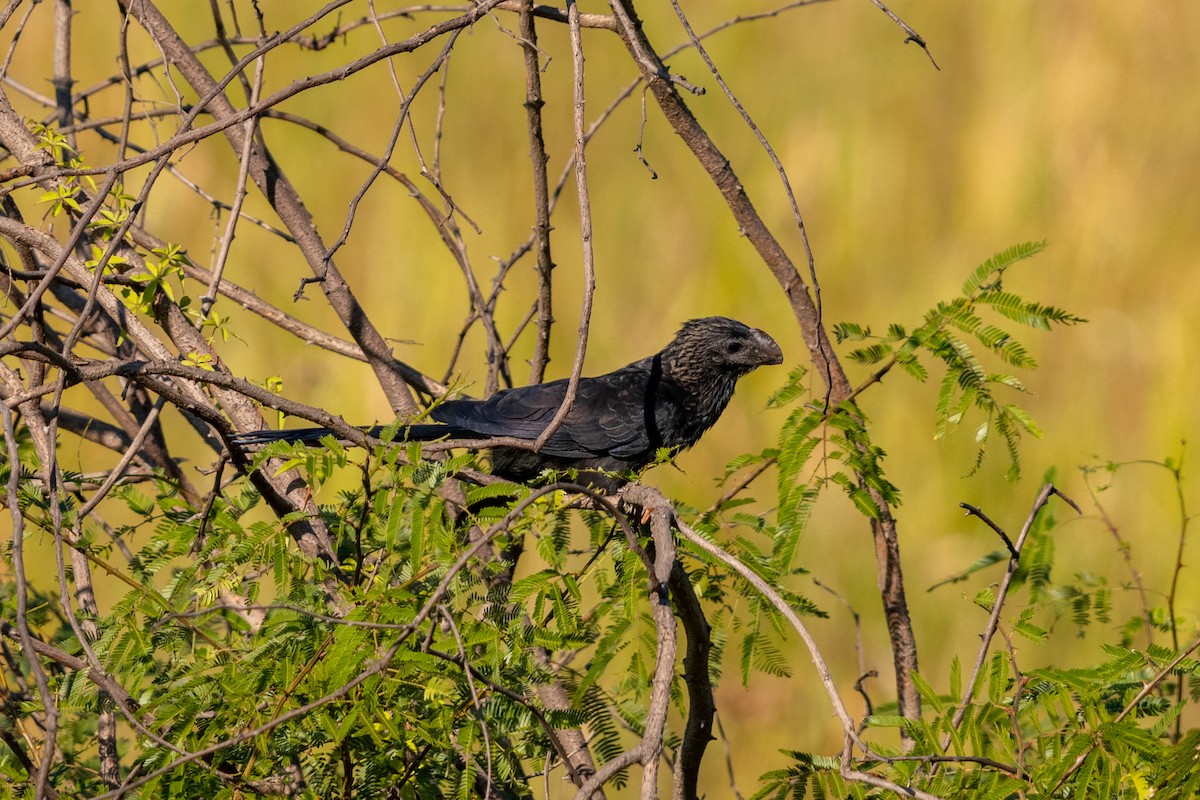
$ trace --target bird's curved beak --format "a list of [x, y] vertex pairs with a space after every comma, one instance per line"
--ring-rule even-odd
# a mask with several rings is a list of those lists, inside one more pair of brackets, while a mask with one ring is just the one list
[[756, 345], [760, 355], [760, 365], [777, 365], [783, 363], [783, 355], [782, 350], [776, 341], [766, 333], [760, 329], [753, 329]]

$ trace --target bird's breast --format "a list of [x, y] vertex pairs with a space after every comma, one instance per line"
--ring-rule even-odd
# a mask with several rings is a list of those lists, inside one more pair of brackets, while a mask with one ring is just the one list
[[717, 373], [684, 387], [684, 396], [679, 404], [675, 438], [677, 443], [685, 447], [690, 447], [700, 438], [702, 434], [715, 424], [729, 403], [735, 387], [736, 378], [723, 373]]

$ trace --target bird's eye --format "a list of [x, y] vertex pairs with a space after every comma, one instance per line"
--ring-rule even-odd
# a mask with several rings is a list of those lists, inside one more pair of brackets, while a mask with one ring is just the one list
[[732, 341], [727, 346], [727, 352], [731, 354], [735, 354], [739, 352], [743, 349], [743, 344], [738, 341]]

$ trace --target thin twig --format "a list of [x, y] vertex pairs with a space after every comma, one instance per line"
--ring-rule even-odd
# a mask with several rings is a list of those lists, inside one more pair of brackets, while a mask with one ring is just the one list
[[580, 215], [580, 234], [584, 285], [574, 362], [561, 406], [536, 441], [535, 450], [540, 450], [567, 418], [574, 401], [586, 354], [595, 286], [594, 255], [592, 245], [592, 223], [585, 154], [586, 140], [586, 127], [584, 80], [584, 58], [578, 8], [574, 0], [568, 0], [568, 15], [570, 19], [570, 36], [574, 70], [574, 153], [575, 173]]
[[965, 502], [962, 502], [958, 505], [965, 510], [967, 514], [978, 518], [987, 525], [1001, 538], [1013, 559], [1019, 559], [1020, 554], [1013, 542], [1004, 530], [984, 513], [980, 508]]
[[730, 741], [726, 733], [719, 713], [715, 713], [714, 715], [719, 736], [723, 745], [726, 770], [729, 780], [731, 792], [736, 800], [744, 800], [743, 796], [738, 788], [735, 776]]
[[[1007, 594], [1019, 566], [1020, 553], [1039, 513], [1052, 495], [1062, 496], [1052, 484], [1046, 483], [1041, 489], [1012, 548], [1014, 554], [1010, 559], [1007, 570], [996, 592], [988, 622], [981, 637], [981, 642], [971, 674], [959, 704], [952, 718], [951, 725], [956, 729], [960, 726], [972, 701], [978, 680], [990, 648], [991, 641], [996, 631]], [[942, 743], [943, 753], [949, 745], [951, 737], [948, 733]], [[1078, 508], [1072, 501], [1072, 506]]]
[[906, 36], [905, 42], [912, 42], [916, 44], [925, 52], [931, 63], [940, 72], [940, 67], [934, 59], [925, 41], [916, 31], [893, 12], [879, 0], [872, 0], [872, 2], [890, 18], [905, 32]]
[[538, 283], [534, 345], [534, 350], [530, 364], [530, 385], [544, 382], [553, 319], [552, 298], [552, 270], [554, 266], [551, 253], [551, 208], [548, 190], [547, 164], [548, 160], [543, 133], [542, 110], [544, 103], [541, 84], [541, 68], [532, 0], [523, 0], [519, 17], [526, 85], [526, 124], [530, 146], [534, 195], [535, 221], [533, 235]]
[[1090, 481], [1090, 469], [1083, 468], [1083, 479], [1102, 522], [1117, 544], [1117, 548], [1127, 568], [1138, 595], [1141, 606], [1143, 628], [1148, 649], [1154, 642], [1154, 630], [1150, 604], [1143, 580], [1141, 570], [1137, 568], [1132, 557], [1132, 543], [1126, 540], [1100, 500], [1099, 493]]
[[[470, 693], [472, 706], [478, 716], [484, 745], [484, 751], [486, 762], [486, 784], [483, 796], [487, 798], [492, 797], [493, 775], [492, 746], [490, 728], [484, 715], [483, 703], [474, 681], [473, 671], [465, 668], [463, 672]], [[452, 634], [456, 644], [461, 662], [467, 665], [467, 658], [466, 647], [454, 616], [443, 604], [439, 609], [440, 615]]]
[[[213, 261], [212, 273], [205, 293], [200, 302], [201, 317], [196, 324], [201, 324], [208, 315], [215, 301], [223, 275], [247, 192], [247, 181], [249, 176], [251, 151], [255, 142], [255, 132], [258, 120], [255, 116], [246, 120], [243, 135], [243, 142], [238, 162], [239, 166], [235, 187], [235, 191], [224, 235], [221, 237], [216, 255]], [[262, 86], [265, 63], [264, 59], [259, 59], [256, 63], [255, 75], [253, 85], [249, 89], [249, 104], [253, 105], [258, 99]]]
[[874, 712], [873, 704], [863, 685], [866, 679], [879, 676], [877, 670], [867, 670], [865, 656], [865, 649], [863, 643], [861, 619], [859, 614], [854, 605], [833, 588], [818, 580], [813, 579], [814, 585], [826, 591], [847, 608], [852, 617], [855, 634], [855, 646], [859, 678], [855, 681], [854, 688], [864, 700], [864, 718], [871, 716]]

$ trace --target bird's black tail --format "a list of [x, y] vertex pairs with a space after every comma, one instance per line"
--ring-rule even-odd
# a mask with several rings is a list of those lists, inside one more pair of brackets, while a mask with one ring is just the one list
[[[233, 436], [233, 441], [244, 447], [256, 447], [279, 441], [284, 441], [312, 445], [319, 444], [320, 440], [326, 436], [336, 434], [328, 428], [302, 428], [282, 430], [263, 430], [240, 433]], [[431, 441], [446, 437], [476, 436], [453, 426], [433, 423], [412, 425], [399, 428], [394, 441]], [[368, 436], [379, 438], [386, 426], [374, 426], [361, 428]]]

